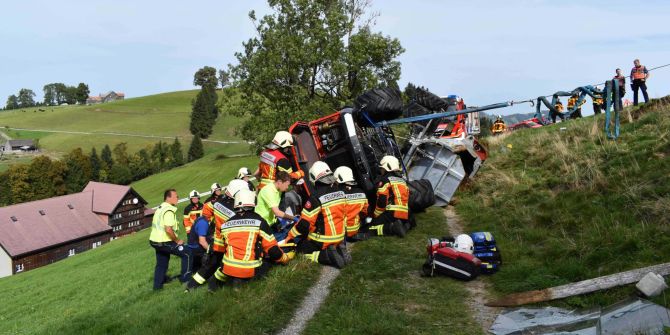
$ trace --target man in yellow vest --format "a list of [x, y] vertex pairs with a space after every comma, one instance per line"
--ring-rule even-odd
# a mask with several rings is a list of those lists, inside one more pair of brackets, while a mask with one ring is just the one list
[[180, 229], [176, 215], [178, 200], [177, 192], [173, 189], [169, 189], [164, 192], [164, 202], [157, 209], [153, 217], [150, 238], [150, 245], [155, 249], [156, 259], [156, 264], [154, 274], [154, 290], [159, 290], [163, 288], [163, 284], [171, 279], [166, 276], [171, 254], [181, 258], [181, 268], [180, 281], [184, 282], [188, 280], [190, 264], [190, 257], [184, 248], [184, 242], [178, 238], [176, 233]]

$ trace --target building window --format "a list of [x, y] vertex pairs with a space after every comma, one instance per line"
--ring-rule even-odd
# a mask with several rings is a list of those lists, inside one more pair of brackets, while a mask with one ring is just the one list
[[118, 226], [113, 226], [113, 232], [116, 232], [122, 230], [123, 226], [124, 225], [116, 225]]
[[122, 215], [121, 213], [116, 213], [118, 214], [114, 214], [112, 217], [113, 220], [118, 219], [119, 219], [123, 216]]
[[141, 221], [139, 220], [134, 220], [136, 221], [132, 221], [128, 223], [128, 228], [135, 227], [139, 226], [141, 223]]
[[15, 272], [18, 273], [23, 271], [24, 269], [24, 267], [22, 263], [20, 264], [18, 264], [15, 266], [16, 270]]
[[94, 249], [101, 245], [101, 241], [96, 241], [98, 242], [94, 242], [92, 245], [93, 250]]
[[74, 256], [76, 252], [75, 249], [70, 249], [68, 253], [68, 257]]
[[133, 215], [140, 214], [141, 210], [140, 212], [140, 209], [134, 209], [136, 210], [132, 210], [128, 212], [129, 215]]

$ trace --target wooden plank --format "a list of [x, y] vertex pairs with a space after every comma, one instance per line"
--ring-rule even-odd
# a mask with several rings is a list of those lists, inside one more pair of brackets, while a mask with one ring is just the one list
[[649, 272], [653, 272], [663, 276], [670, 275], [670, 262], [661, 264], [614, 274], [595, 278], [578, 282], [545, 289], [512, 294], [506, 296], [498, 300], [488, 302], [486, 305], [492, 307], [508, 307], [553, 300], [569, 297], [611, 288], [637, 282]]

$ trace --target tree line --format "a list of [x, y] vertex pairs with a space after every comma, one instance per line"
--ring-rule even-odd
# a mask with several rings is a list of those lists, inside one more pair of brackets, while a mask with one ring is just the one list
[[98, 155], [95, 147], [87, 154], [80, 148], [76, 148], [59, 160], [54, 160], [46, 156], [38, 156], [28, 164], [14, 164], [6, 171], [0, 174], [0, 206], [4, 206], [74, 193], [81, 192], [89, 181], [96, 181], [127, 185], [134, 181], [183, 165], [185, 162], [181, 144], [176, 137], [172, 144], [160, 141], [152, 146], [148, 146], [132, 154], [128, 153], [127, 143], [123, 142], [111, 148], [106, 144]]
[[76, 86], [68, 86], [62, 83], [50, 83], [43, 87], [44, 98], [43, 102], [35, 102], [36, 95], [32, 89], [22, 88], [17, 95], [13, 94], [8, 97], [5, 107], [6, 110], [39, 106], [45, 106], [60, 105], [64, 103], [71, 104], [79, 103], [84, 105], [89, 96], [90, 92], [88, 85], [84, 83], [80, 83]]

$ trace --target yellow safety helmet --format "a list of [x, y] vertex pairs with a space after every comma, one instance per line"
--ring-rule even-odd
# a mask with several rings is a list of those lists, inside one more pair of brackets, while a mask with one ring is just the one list
[[384, 156], [381, 160], [379, 166], [383, 169], [388, 172], [400, 171], [401, 170], [399, 161], [396, 157], [388, 155], [389, 156]]

